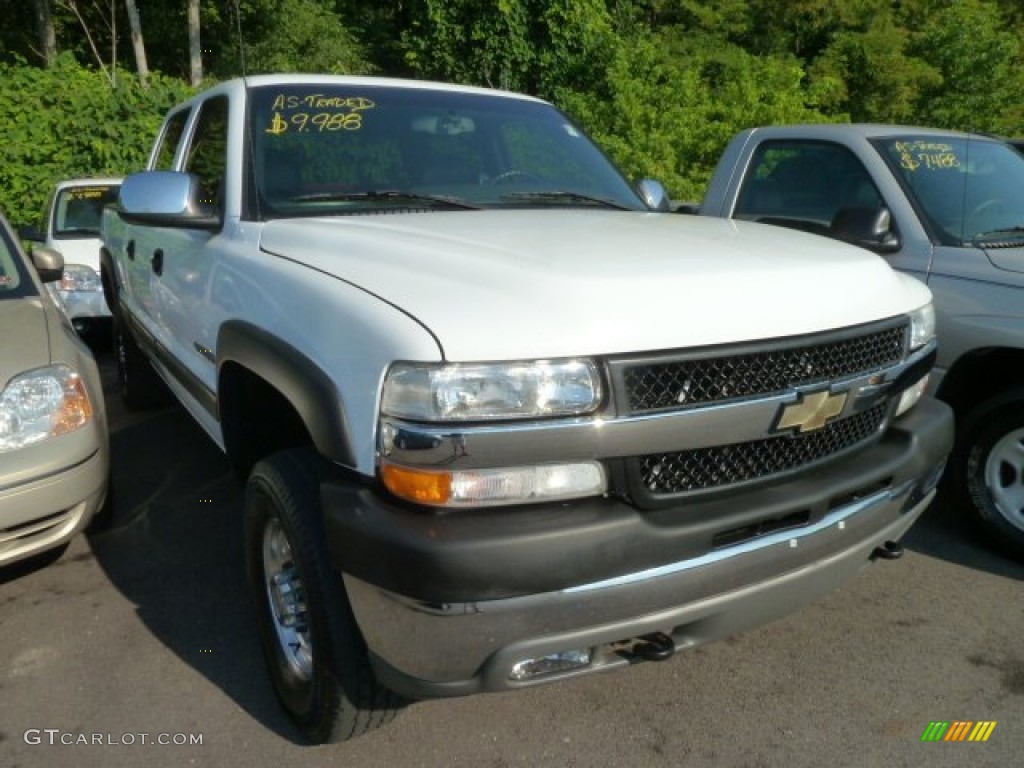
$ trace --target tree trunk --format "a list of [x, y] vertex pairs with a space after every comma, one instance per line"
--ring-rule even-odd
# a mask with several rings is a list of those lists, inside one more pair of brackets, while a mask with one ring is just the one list
[[139, 14], [135, 0], [125, 0], [133, 49], [140, 83], [145, 87], [147, 83], [149, 72]]
[[190, 82], [193, 87], [198, 87], [203, 79], [203, 69], [201, 52], [200, 29], [199, 0], [188, 0], [188, 29], [190, 72]]
[[35, 11], [40, 47], [40, 54], [43, 60], [45, 67], [49, 68], [54, 64], [57, 54], [55, 31], [53, 23], [50, 5], [50, 0], [34, 0]]

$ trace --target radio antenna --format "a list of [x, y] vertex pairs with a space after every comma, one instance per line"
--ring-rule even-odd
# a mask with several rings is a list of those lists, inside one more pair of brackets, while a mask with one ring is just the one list
[[241, 71], [241, 75], [243, 79], [246, 77], [246, 70], [244, 46], [244, 41], [242, 31], [240, 8], [239, 0], [234, 0], [234, 5], [236, 20], [236, 30], [237, 34], [239, 62]]

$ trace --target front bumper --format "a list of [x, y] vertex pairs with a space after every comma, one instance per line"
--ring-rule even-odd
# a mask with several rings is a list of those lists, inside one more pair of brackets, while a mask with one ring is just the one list
[[[952, 443], [952, 414], [948, 407], [929, 398], [890, 427], [878, 445], [783, 483], [642, 513], [621, 500], [603, 499], [511, 511], [469, 511], [438, 515], [386, 503], [371, 490], [331, 481], [322, 487], [329, 547], [340, 571], [380, 681], [399, 692], [414, 697], [463, 694], [520, 687], [627, 664], [640, 659], [623, 642], [655, 631], [668, 634], [678, 649], [720, 638], [785, 614], [841, 585], [869, 562], [875, 549], [901, 536], [929, 504]], [[592, 661], [584, 668], [520, 681], [511, 672], [519, 662], [575, 649], [588, 649]], [[747, 529], [755, 533], [732, 546], [710, 547], [717, 533]]]
[[109, 457], [102, 431], [94, 424], [75, 433], [21, 449], [16, 457], [11, 454], [0, 454], [0, 568], [62, 545], [87, 526], [95, 514], [103, 505], [108, 491]]

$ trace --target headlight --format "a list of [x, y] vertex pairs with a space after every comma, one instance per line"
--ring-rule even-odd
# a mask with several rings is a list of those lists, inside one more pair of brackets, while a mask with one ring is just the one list
[[102, 290], [101, 280], [97, 272], [87, 265], [73, 264], [67, 264], [64, 268], [62, 277], [58, 284], [59, 290], [68, 292], [73, 291], [86, 291], [93, 292]]
[[79, 375], [63, 364], [23, 373], [11, 380], [0, 394], [0, 452], [13, 450], [44, 439], [74, 431], [90, 421], [93, 411], [84, 383]]
[[911, 330], [910, 349], [915, 350], [935, 338], [936, 328], [934, 305], [930, 302], [910, 313], [911, 323]]
[[383, 386], [381, 410], [385, 415], [419, 421], [479, 421], [535, 418], [584, 414], [595, 410], [602, 400], [600, 377], [595, 364], [588, 360], [569, 360], [510, 363], [429, 365], [397, 364], [389, 370]]

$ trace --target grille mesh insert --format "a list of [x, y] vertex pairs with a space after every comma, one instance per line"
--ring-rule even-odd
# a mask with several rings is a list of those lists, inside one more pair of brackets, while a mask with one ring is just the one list
[[833, 422], [814, 432], [793, 436], [781, 436], [731, 445], [711, 447], [672, 453], [646, 455], [638, 458], [642, 483], [647, 493], [657, 495], [681, 493], [709, 489], [757, 479], [779, 473], [829, 457], [869, 439], [876, 434], [884, 423], [888, 406], [882, 403], [864, 412]]
[[783, 392], [792, 388], [881, 370], [902, 360], [907, 325], [900, 325], [851, 338], [792, 347], [788, 349], [774, 349], [711, 358], [626, 364], [623, 371], [628, 410], [633, 414], [714, 403], [740, 398]]

